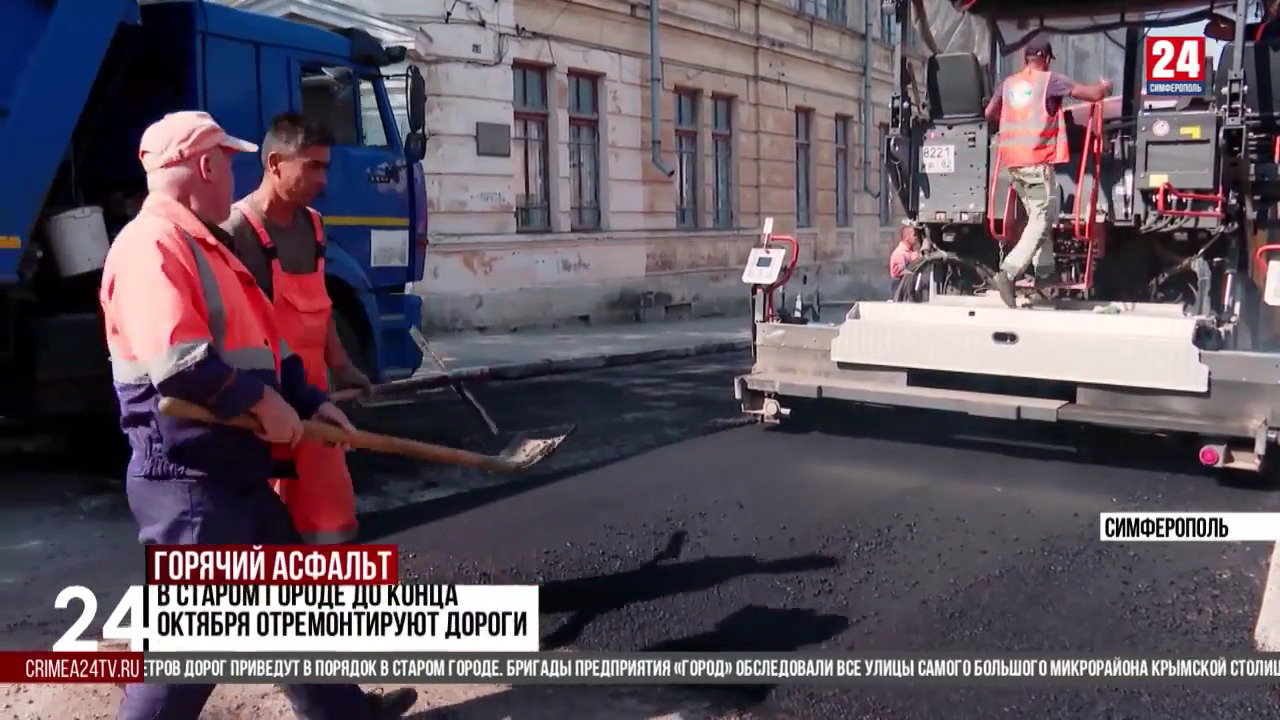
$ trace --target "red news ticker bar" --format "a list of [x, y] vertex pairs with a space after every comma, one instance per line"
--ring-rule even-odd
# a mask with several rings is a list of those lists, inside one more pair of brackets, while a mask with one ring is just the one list
[[399, 579], [397, 547], [393, 545], [298, 546], [198, 545], [169, 546], [151, 545], [146, 547], [146, 575], [148, 584], [207, 585], [239, 584], [254, 585], [366, 585], [397, 584]]
[[143, 652], [62, 652], [34, 651], [30, 652], [0, 652], [0, 683], [87, 684], [115, 684], [143, 682]]

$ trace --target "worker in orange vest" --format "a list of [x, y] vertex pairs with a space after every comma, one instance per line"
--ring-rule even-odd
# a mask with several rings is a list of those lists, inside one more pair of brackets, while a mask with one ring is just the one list
[[[274, 117], [262, 146], [263, 176], [259, 187], [235, 205], [223, 228], [233, 237], [236, 254], [274, 305], [281, 333], [291, 349], [301, 357], [309, 384], [328, 390], [330, 372], [337, 387], [370, 388], [370, 380], [353, 364], [338, 338], [325, 278], [325, 231], [320, 214], [308, 206], [325, 188], [333, 136], [323, 127], [309, 122], [294, 112]], [[292, 452], [297, 479], [273, 479], [273, 485], [288, 507], [298, 530], [309, 544], [329, 544], [353, 541], [358, 532], [354, 492], [343, 449], [305, 438]]]
[[[285, 505], [269, 486], [273, 444], [292, 446], [303, 436], [301, 417], [352, 429], [349, 421], [321, 390], [306, 383], [300, 359], [281, 341], [274, 311], [229, 246], [233, 243], [217, 225], [228, 217], [233, 196], [232, 154], [257, 151], [254, 144], [229, 136], [208, 113], [187, 111], [168, 114], [143, 132], [138, 152], [149, 192], [138, 214], [116, 236], [107, 256], [99, 295], [121, 421], [133, 451], [126, 474], [126, 495], [143, 544], [218, 545], [293, 545], [300, 540]], [[298, 684], [284, 687], [297, 717], [307, 720], [385, 720], [402, 717], [416, 702], [417, 694], [410, 687], [387, 694], [367, 693], [354, 684]], [[139, 684], [126, 685], [117, 720], [198, 720], [215, 684]], [[257, 434], [215, 423], [202, 423], [168, 417], [158, 411], [161, 396], [201, 405], [222, 420], [251, 415], [261, 427]]]
[[1011, 183], [1026, 213], [1027, 221], [1019, 240], [993, 277], [993, 285], [1007, 306], [1015, 307], [1014, 284], [1034, 263], [1037, 280], [1049, 281], [1054, 273], [1052, 230], [1057, 220], [1059, 199], [1055, 181], [1055, 165], [1067, 162], [1069, 155], [1062, 117], [1062, 102], [1068, 97], [1087, 102], [1100, 102], [1111, 92], [1112, 84], [1105, 79], [1095, 85], [1082, 85], [1049, 69], [1054, 56], [1048, 38], [1036, 37], [1024, 47], [1025, 68], [1001, 81], [984, 111], [988, 121], [999, 123], [997, 163], [1009, 171]]

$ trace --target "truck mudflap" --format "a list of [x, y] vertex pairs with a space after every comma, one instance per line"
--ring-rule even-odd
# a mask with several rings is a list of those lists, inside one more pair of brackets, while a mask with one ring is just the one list
[[[1054, 393], [1020, 395], [983, 390], [991, 376], [929, 371], [903, 366], [863, 364], [834, 359], [833, 347], [845, 330], [837, 325], [796, 325], [758, 323], [753, 371], [735, 379], [735, 393], [745, 412], [774, 423], [788, 416], [796, 400], [826, 400], [872, 405], [944, 411], [1005, 420], [1072, 423], [1147, 432], [1188, 434], [1206, 439], [1199, 459], [1206, 465], [1257, 471], [1280, 423], [1280, 354], [1229, 351], [1198, 351], [1198, 363], [1206, 369], [1205, 390], [1123, 387], [1070, 381], [1054, 383]], [[973, 389], [957, 389], [963, 380], [972, 380]], [[1141, 361], [1136, 351], [1129, 351], [1130, 361]], [[1025, 373], [999, 379], [1026, 379]], [[941, 376], [953, 381], [945, 384], [936, 381]], [[845, 328], [860, 321], [849, 320]]]

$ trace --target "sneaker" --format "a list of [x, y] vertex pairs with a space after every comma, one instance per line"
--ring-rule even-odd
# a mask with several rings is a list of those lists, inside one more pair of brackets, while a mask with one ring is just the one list
[[1001, 271], [995, 274], [992, 281], [994, 287], [999, 294], [1003, 302], [1010, 308], [1016, 308], [1013, 281], [1005, 272]]
[[370, 692], [366, 695], [372, 706], [374, 720], [395, 720], [401, 718], [414, 707], [418, 698], [418, 694], [413, 688], [402, 688], [384, 694], [378, 691]]

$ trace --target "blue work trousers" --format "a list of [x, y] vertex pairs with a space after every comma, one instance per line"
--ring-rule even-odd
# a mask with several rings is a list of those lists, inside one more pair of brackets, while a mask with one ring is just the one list
[[[302, 540], [293, 525], [287, 508], [263, 478], [261, 482], [193, 481], [154, 480], [130, 477], [126, 481], [127, 498], [132, 512], [140, 527], [139, 540], [144, 544], [301, 544]], [[124, 696], [117, 715], [118, 720], [197, 720], [216, 685], [210, 684], [153, 685], [133, 684], [125, 687]], [[362, 690], [355, 684], [303, 684], [282, 687], [292, 704], [295, 714], [303, 720], [374, 720], [373, 706]]]

